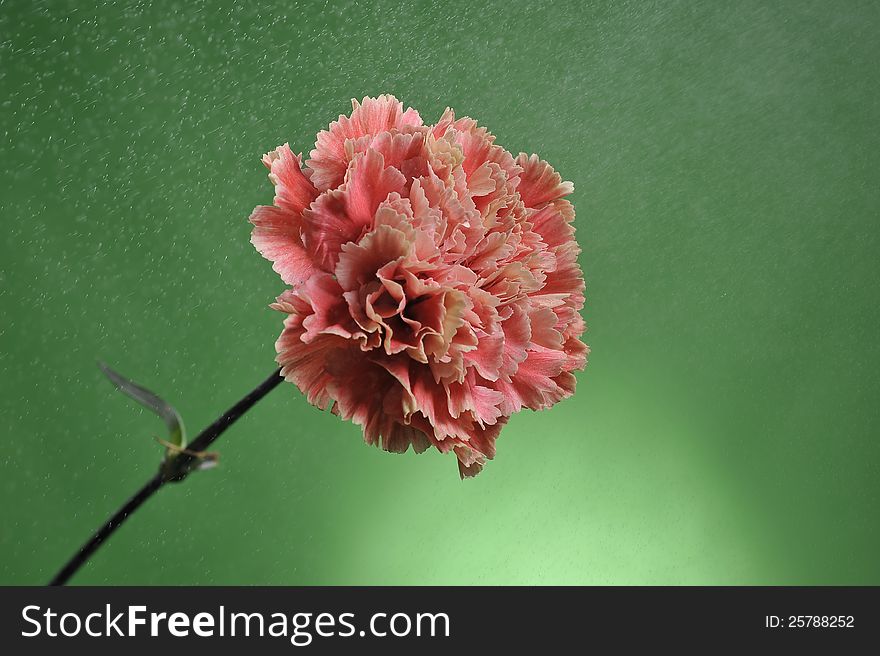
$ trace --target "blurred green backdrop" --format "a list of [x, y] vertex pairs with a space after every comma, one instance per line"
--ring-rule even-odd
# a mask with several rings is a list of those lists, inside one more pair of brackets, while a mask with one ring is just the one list
[[475, 481], [459, 481], [454, 460], [436, 454], [393, 456], [363, 445], [356, 427], [313, 409], [290, 384], [277, 389], [218, 442], [223, 466], [161, 491], [73, 581], [84, 584], [880, 584], [878, 220], [880, 149], [880, 6], [876, 3], [421, 2], [107, 3], [0, 1], [0, 114], [3, 236], [0, 263], [0, 447], [0, 583], [43, 584], [97, 526], [155, 470], [161, 423], [112, 389], [94, 364], [99, 357], [176, 403], [193, 434], [270, 373], [282, 317], [266, 306], [283, 287], [249, 242], [248, 213], [273, 195], [259, 156], [283, 142], [308, 152], [316, 132], [363, 95], [392, 92], [432, 123], [447, 104], [487, 125], [509, 150], [537, 152], [576, 184], [577, 227], [588, 285], [587, 340], [594, 350], [575, 397], [548, 412], [516, 415], [502, 434], [498, 456]]

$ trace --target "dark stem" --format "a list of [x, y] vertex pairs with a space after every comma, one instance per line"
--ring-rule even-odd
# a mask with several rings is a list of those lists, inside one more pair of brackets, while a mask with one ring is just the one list
[[269, 377], [201, 432], [187, 447], [186, 451], [163, 463], [159, 473], [154, 476], [118, 510], [104, 524], [77, 552], [50, 582], [52, 586], [64, 585], [89, 559], [106, 540], [123, 524], [125, 520], [166, 483], [182, 481], [197, 465], [198, 457], [194, 454], [204, 451], [228, 428], [262, 398], [284, 380], [277, 369]]
[[79, 550], [52, 580], [49, 585], [54, 586], [64, 585], [87, 561], [91, 556], [129, 516], [157, 491], [165, 482], [161, 474], [156, 474], [133, 496], [119, 509], [107, 521]]

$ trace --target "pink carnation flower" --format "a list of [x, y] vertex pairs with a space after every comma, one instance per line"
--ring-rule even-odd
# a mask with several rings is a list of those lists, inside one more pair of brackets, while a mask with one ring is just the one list
[[297, 385], [311, 403], [361, 425], [365, 441], [393, 452], [424, 451], [430, 447], [455, 454], [462, 477], [475, 475], [495, 453], [495, 441], [509, 416], [523, 408], [544, 409], [573, 394], [576, 382], [572, 371], [584, 367], [589, 348], [579, 339], [585, 328], [581, 315], [584, 285], [572, 223], [575, 209], [564, 197], [574, 188], [537, 155], [515, 157], [494, 142], [494, 137], [470, 118], [458, 118], [449, 108], [435, 125], [426, 127], [417, 111], [404, 108], [392, 95], [353, 101], [353, 111], [318, 134], [316, 146], [306, 163], [285, 144], [263, 158], [276, 192], [273, 206], [258, 206], [252, 215], [254, 245], [290, 287], [271, 306], [287, 314], [276, 349], [283, 376]]

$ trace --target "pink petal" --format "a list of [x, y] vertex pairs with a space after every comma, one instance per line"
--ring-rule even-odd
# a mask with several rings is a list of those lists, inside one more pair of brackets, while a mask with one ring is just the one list
[[323, 193], [317, 199], [303, 214], [302, 227], [303, 244], [317, 267], [331, 273], [335, 268], [339, 253], [343, 244], [360, 238], [363, 228], [350, 220], [346, 212], [346, 199], [344, 191], [333, 190]]
[[454, 449], [458, 464], [460, 476], [462, 479], [474, 477], [480, 472], [485, 464], [485, 457], [475, 450], [465, 445], [458, 445]]
[[295, 384], [303, 393], [311, 404], [325, 410], [334, 402], [329, 392], [335, 377], [325, 368], [325, 363], [342, 353], [348, 353], [350, 348], [346, 339], [333, 335], [322, 335], [308, 344], [301, 341], [302, 328], [296, 315], [291, 315], [285, 322], [285, 328], [276, 343], [277, 356], [276, 360], [282, 369], [281, 375]]
[[557, 351], [535, 346], [529, 350], [527, 359], [519, 364], [516, 375], [512, 380], [512, 389], [522, 406], [535, 410], [544, 409], [554, 404], [567, 396], [566, 390], [558, 385], [554, 379], [565, 371], [568, 359], [568, 355], [562, 351]]
[[387, 264], [405, 256], [411, 252], [412, 248], [404, 233], [387, 225], [382, 225], [363, 237], [357, 244], [352, 242], [342, 245], [335, 272], [336, 277], [344, 290], [351, 290], [372, 280], [376, 280], [377, 271]]
[[301, 168], [301, 155], [294, 155], [287, 143], [280, 147], [264, 156], [262, 161], [270, 170], [269, 178], [276, 187], [275, 205], [296, 214], [301, 214], [319, 194]]
[[296, 286], [308, 279], [316, 270], [311, 258], [303, 246], [300, 234], [300, 218], [290, 211], [271, 206], [258, 206], [251, 215], [250, 220], [254, 227], [250, 241], [264, 257], [273, 262], [273, 268], [287, 284]]
[[308, 343], [313, 341], [321, 335], [330, 334], [348, 339], [352, 337], [352, 333], [356, 328], [342, 295], [342, 291], [337, 281], [330, 275], [324, 272], [317, 272], [306, 281], [300, 290], [300, 296], [309, 303], [312, 313], [303, 319], [302, 325], [305, 331], [301, 338], [303, 342]]
[[370, 149], [366, 153], [356, 156], [349, 169], [345, 188], [346, 209], [349, 219], [360, 227], [371, 227], [380, 203], [388, 198], [390, 193], [403, 191], [406, 180], [398, 170], [392, 167], [385, 167], [383, 155], [377, 151]]
[[342, 116], [330, 125], [329, 130], [319, 132], [315, 149], [311, 151], [307, 165], [313, 170], [312, 181], [316, 188], [321, 191], [337, 187], [341, 184], [351, 158], [346, 151], [346, 140], [355, 140], [368, 135], [373, 136], [392, 129], [402, 130], [411, 127], [421, 126], [422, 122], [418, 112], [410, 108], [403, 112], [403, 104], [391, 95], [383, 95], [376, 98], [364, 98], [361, 104], [352, 99], [353, 110], [350, 118]]
[[574, 189], [572, 182], [563, 182], [560, 175], [547, 163], [536, 155], [527, 156], [521, 152], [516, 161], [523, 169], [517, 189], [526, 207], [533, 208], [541, 207], [545, 203], [552, 201], [572, 193]]

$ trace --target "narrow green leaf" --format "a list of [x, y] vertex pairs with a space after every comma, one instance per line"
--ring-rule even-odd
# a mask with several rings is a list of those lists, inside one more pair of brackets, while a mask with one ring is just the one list
[[176, 409], [156, 394], [126, 378], [102, 362], [98, 362], [102, 371], [118, 390], [136, 401], [160, 417], [164, 422], [168, 430], [169, 437], [168, 442], [182, 449], [186, 447], [186, 434], [182, 419]]

